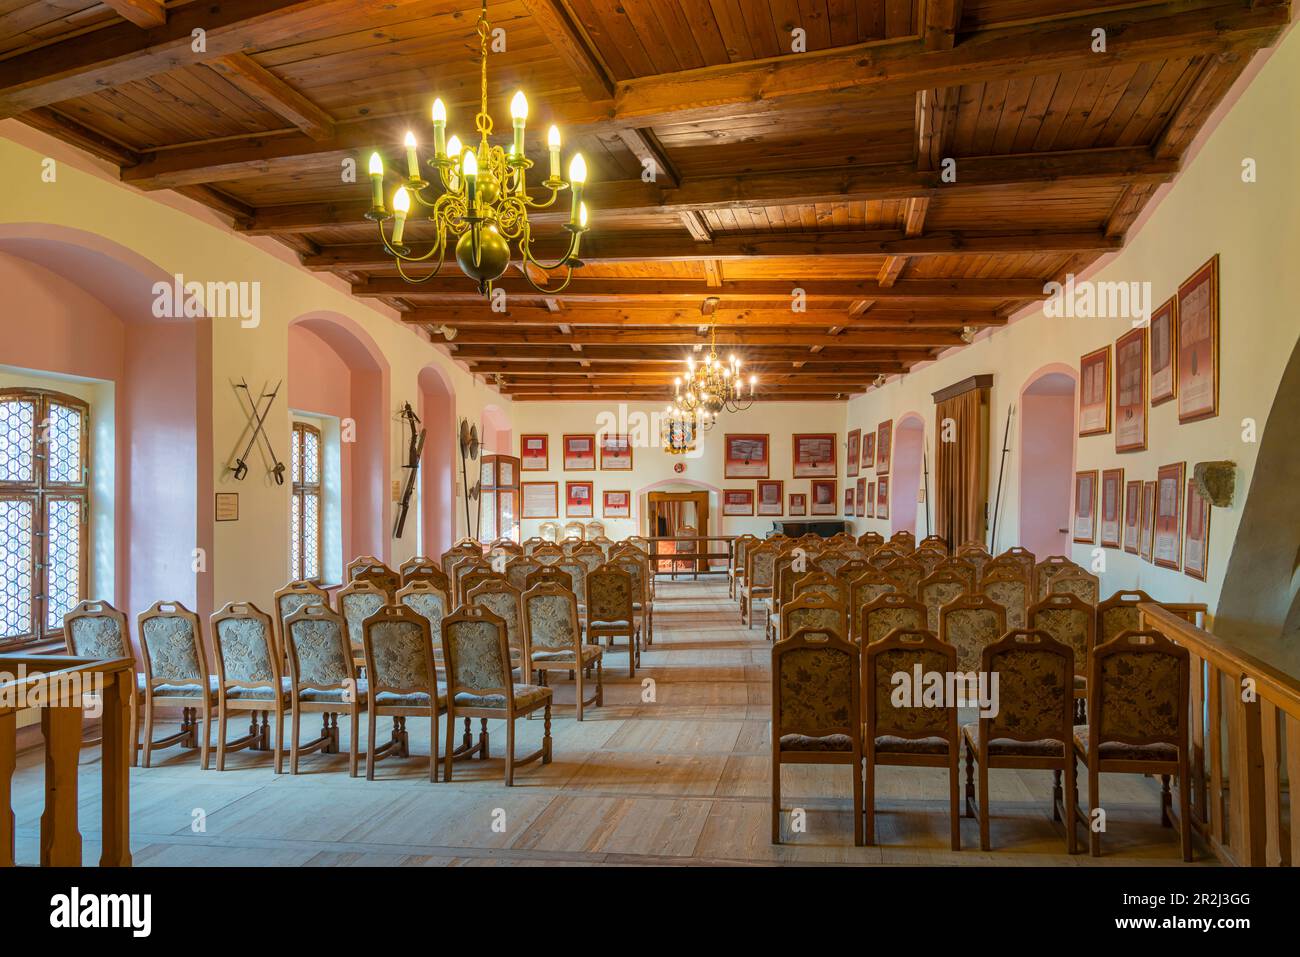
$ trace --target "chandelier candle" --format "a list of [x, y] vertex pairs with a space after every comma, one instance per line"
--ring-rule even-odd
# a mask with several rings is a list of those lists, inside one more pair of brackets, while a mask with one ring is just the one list
[[383, 211], [383, 179], [384, 171], [381, 157], [377, 152], [373, 152], [370, 157], [368, 167], [372, 185], [372, 212], [377, 213]]
[[414, 181], [420, 179], [419, 170], [419, 162], [417, 150], [417, 142], [413, 132], [407, 131], [404, 139], [404, 143], [408, 168], [408, 178]]
[[558, 126], [551, 125], [548, 131], [548, 143], [550, 166], [550, 181], [555, 182], [561, 181], [560, 171], [561, 163], [560, 157], [561, 141]]
[[410, 195], [404, 186], [399, 188], [394, 195], [393, 204], [395, 216], [395, 222], [392, 237], [393, 244], [400, 246], [402, 239], [406, 219], [410, 206]]
[[444, 159], [446, 155], [445, 131], [446, 127], [446, 109], [441, 98], [436, 98], [432, 107], [432, 121], [434, 129], [434, 150], [436, 159]]

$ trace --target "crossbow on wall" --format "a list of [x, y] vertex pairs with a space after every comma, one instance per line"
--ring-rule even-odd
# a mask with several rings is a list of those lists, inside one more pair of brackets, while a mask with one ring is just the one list
[[426, 431], [409, 403], [404, 403], [404, 407], [399, 414], [408, 426], [410, 433], [407, 462], [403, 467], [407, 472], [397, 512], [394, 529], [394, 538], [401, 539], [408, 513], [411, 498], [420, 467], [420, 461], [426, 437]]

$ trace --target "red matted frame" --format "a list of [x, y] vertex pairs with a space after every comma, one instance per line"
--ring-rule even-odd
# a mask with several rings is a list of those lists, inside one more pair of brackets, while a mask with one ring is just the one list
[[1127, 553], [1138, 555], [1141, 551], [1143, 483], [1140, 479], [1125, 483], [1125, 506], [1123, 536], [1123, 550]]
[[865, 478], [859, 478], [856, 483], [856, 504], [855, 517], [865, 517], [866, 513], [866, 493], [867, 482]]
[[[839, 514], [838, 483], [836, 479], [817, 479], [810, 482], [809, 511], [810, 515], [826, 515], [835, 516]], [[819, 503], [819, 492], [824, 500]]]
[[722, 497], [722, 513], [724, 517], [731, 517], [752, 516], [754, 512], [754, 489], [724, 489]]
[[[1187, 480], [1184, 528], [1183, 557], [1183, 571], [1187, 576], [1203, 581], [1207, 579], [1211, 508], [1210, 502], [1201, 496], [1195, 485], [1195, 481]], [[1193, 543], [1197, 548], [1188, 547]]]
[[[1124, 469], [1102, 470], [1098, 501], [1098, 530], [1100, 546], [1114, 548], [1121, 548], [1124, 533], [1125, 507]], [[1114, 518], [1108, 518], [1108, 495], [1112, 496]], [[1108, 527], [1113, 521], [1114, 527], [1114, 536], [1107, 536]]]
[[860, 464], [860, 454], [861, 432], [860, 428], [847, 432], [846, 451], [846, 476], [855, 477], [859, 474]]
[[1109, 344], [1081, 357], [1080, 364], [1078, 416], [1080, 437], [1104, 434], [1111, 432], [1111, 347]]
[[807, 493], [790, 493], [789, 500], [788, 514], [792, 517], [801, 517], [807, 515]]
[[[725, 434], [724, 439], [724, 479], [768, 479], [770, 472], [770, 434]], [[755, 444], [761, 447], [761, 457], [745, 457], [744, 451], [754, 451]]]
[[[837, 435], [833, 433], [806, 433], [792, 435], [792, 474], [794, 478], [836, 478], [838, 473]], [[814, 442], [816, 449], [828, 451], [829, 459], [814, 457]]]
[[[1098, 470], [1086, 470], [1076, 472], [1074, 484], [1074, 506], [1071, 527], [1072, 542], [1084, 544], [1095, 544], [1096, 537]], [[1086, 523], [1086, 534], [1082, 531]]]
[[1153, 312], [1150, 321], [1148, 395], [1150, 407], [1154, 407], [1175, 398], [1177, 393], [1177, 345], [1178, 301], [1177, 296], [1172, 296]]
[[1177, 315], [1177, 397], [1179, 422], [1184, 423], [1217, 416], [1219, 408], [1219, 295], [1218, 258], [1217, 254], [1179, 286]]
[[[525, 434], [520, 436], [520, 471], [549, 471], [549, 437], [545, 434]], [[540, 447], [535, 448], [530, 454], [529, 447], [529, 442], [540, 443]], [[541, 461], [541, 465], [530, 465], [529, 461], [536, 461], [539, 457]]]
[[861, 464], [862, 468], [874, 468], [876, 456], [876, 435], [875, 431], [868, 431], [863, 437], [861, 460]]
[[[570, 481], [565, 483], [565, 518], [589, 518], [594, 517], [594, 483], [590, 481]], [[585, 489], [586, 493], [585, 499], [578, 495], [579, 491]], [[581, 504], [585, 501], [585, 505]]]
[[604, 471], [631, 471], [633, 467], [633, 449], [629, 434], [616, 434], [608, 433], [599, 436], [600, 460], [600, 469]]
[[[597, 446], [594, 434], [565, 434], [562, 438], [562, 465], [564, 471], [596, 471]], [[575, 453], [572, 446], [583, 439], [587, 442], [589, 451]], [[575, 465], [570, 463], [580, 458], [590, 460], [590, 464]]]
[[855, 509], [855, 486], [847, 483], [844, 492], [844, 517], [849, 518], [854, 517]]
[[[558, 518], [559, 500], [559, 493], [558, 482], [552, 481], [548, 482], [522, 482], [520, 488], [520, 519], [549, 519]], [[531, 487], [550, 486], [552, 506], [549, 514], [533, 513], [528, 512], [526, 508], [527, 498], [527, 492]]]
[[[602, 494], [602, 518], [631, 518], [631, 490], [605, 490]], [[623, 505], [611, 505], [611, 496], [623, 496]]]
[[889, 475], [892, 457], [892, 435], [893, 419], [884, 421], [877, 427], [876, 458], [875, 470], [878, 476]]
[[[756, 514], [760, 516], [782, 516], [784, 512], [784, 484], [782, 480], [759, 480], [756, 484], [756, 494], [755, 498]], [[765, 489], [770, 492], [774, 491], [776, 500], [774, 504], [764, 504], [764, 494]]]
[[876, 513], [875, 518], [888, 521], [890, 512], [889, 498], [890, 490], [890, 481], [888, 477], [880, 477], [876, 484]]
[[1144, 451], [1147, 447], [1147, 397], [1146, 393], [1147, 329], [1139, 326], [1120, 337], [1115, 344], [1115, 420], [1114, 427], [1116, 453]]
[[[1182, 563], [1182, 514], [1184, 490], [1185, 463], [1181, 462], [1159, 467], [1157, 474], [1152, 553], [1152, 562], [1159, 567], [1179, 569]], [[1162, 540], [1171, 538], [1175, 545], [1176, 557], [1160, 557], [1159, 549]], [[1168, 509], [1172, 502], [1172, 514]]]

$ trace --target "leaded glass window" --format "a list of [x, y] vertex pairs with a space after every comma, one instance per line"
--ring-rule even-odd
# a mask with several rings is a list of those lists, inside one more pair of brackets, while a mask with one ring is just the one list
[[290, 573], [293, 580], [304, 579], [319, 582], [321, 578], [321, 432], [307, 423], [295, 422], [293, 426], [290, 459], [292, 486], [290, 528], [291, 536]]
[[85, 597], [88, 553], [87, 530], [89, 502], [88, 405], [75, 397], [43, 390], [0, 389], [0, 646], [60, 636], [63, 616]]

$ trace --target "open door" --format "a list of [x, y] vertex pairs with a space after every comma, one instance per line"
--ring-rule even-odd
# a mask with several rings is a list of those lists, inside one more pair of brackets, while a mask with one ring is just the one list
[[[647, 518], [649, 527], [646, 532], [649, 537], [707, 535], [709, 527], [709, 494], [706, 490], [685, 492], [648, 492]], [[707, 559], [700, 556], [709, 550], [701, 547], [703, 542], [653, 542], [655, 573], [686, 571], [694, 574], [707, 569]], [[660, 559], [660, 555], [671, 556]]]

